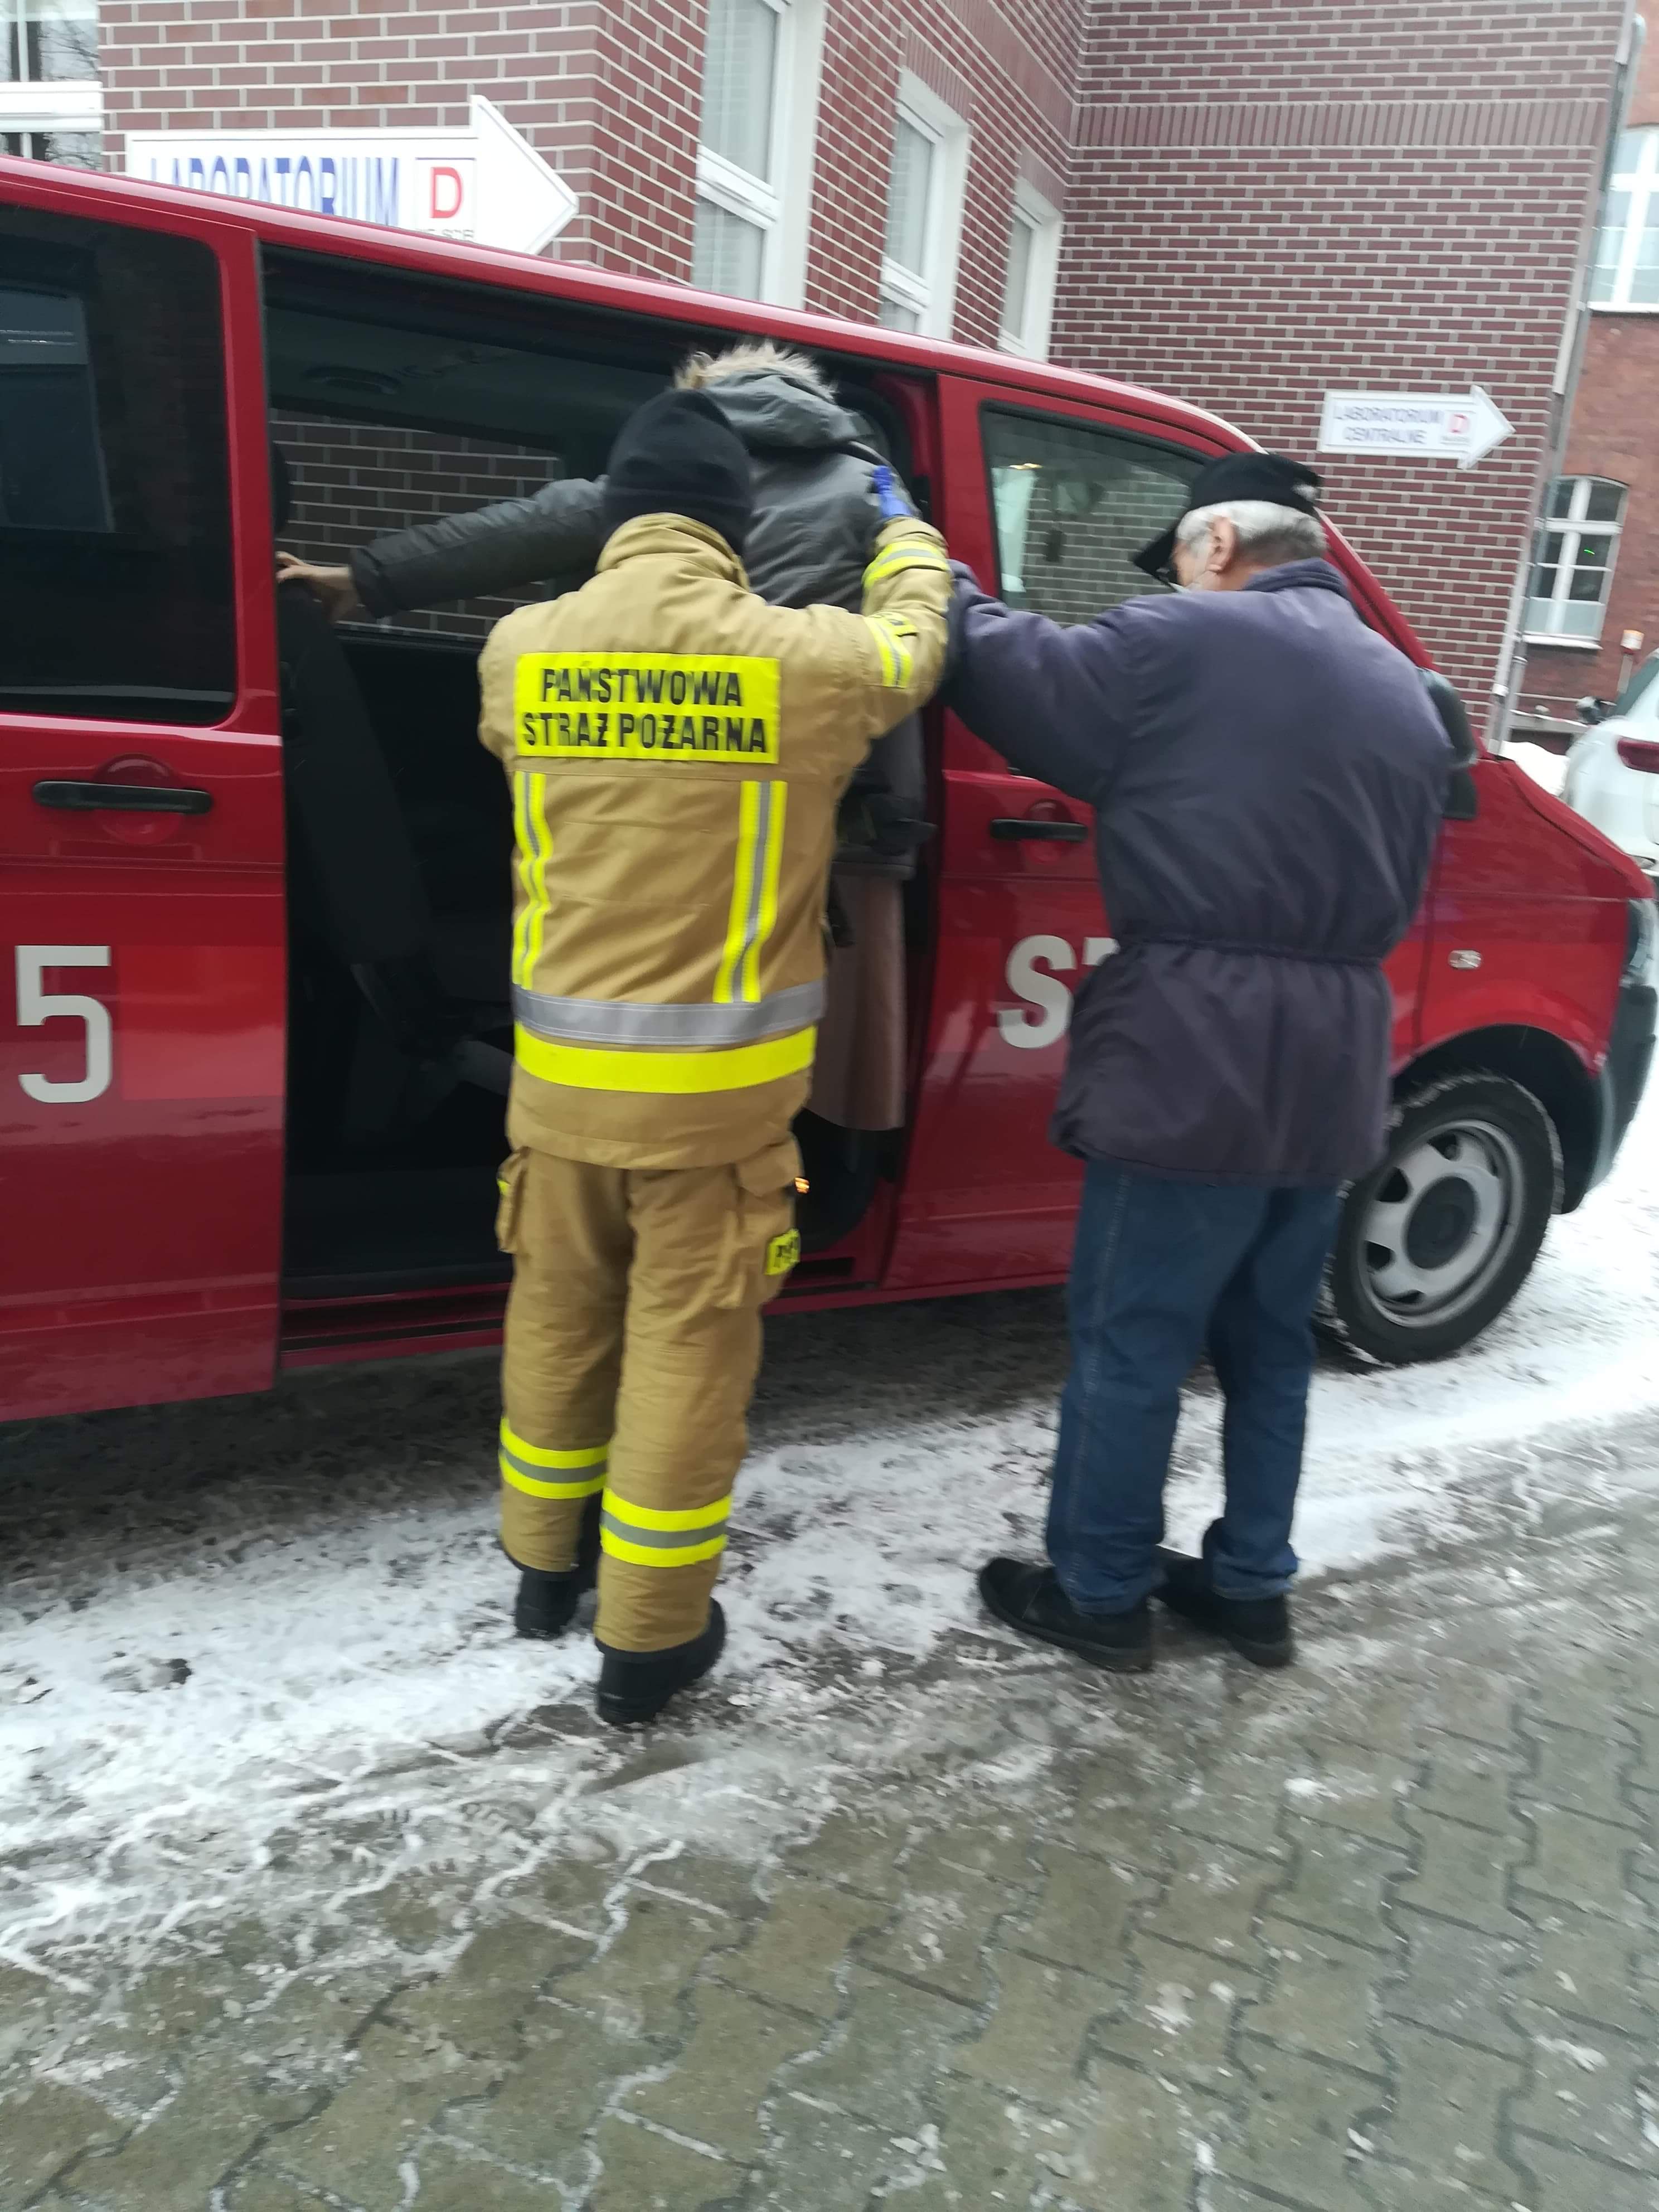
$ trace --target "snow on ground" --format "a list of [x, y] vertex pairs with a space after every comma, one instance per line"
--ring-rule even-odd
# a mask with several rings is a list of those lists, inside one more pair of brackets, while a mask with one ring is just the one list
[[[62, 1937], [137, 1938], [315, 1889], [321, 1850], [331, 1893], [381, 1885], [400, 1867], [470, 1852], [483, 1868], [600, 1819], [625, 1820], [628, 1792], [603, 1793], [634, 1747], [595, 1732], [581, 1708], [595, 1664], [585, 1636], [553, 1646], [515, 1643], [506, 1618], [511, 1577], [494, 1545], [491, 1363], [469, 1359], [302, 1378], [266, 1400], [112, 1416], [11, 1433], [3, 1448], [21, 1488], [0, 1493], [0, 1537], [12, 1561], [0, 1624], [0, 1959], [38, 1965]], [[774, 1324], [724, 1590], [733, 1634], [721, 1685], [753, 1729], [691, 1730], [675, 1753], [674, 1820], [712, 1820], [727, 1838], [768, 1807], [823, 1787], [824, 1735], [798, 1733], [798, 1771], [789, 1771], [789, 1730], [845, 1712], [849, 1745], [883, 1724], [869, 1698], [942, 1649], [993, 1674], [1012, 1649], [979, 1615], [970, 1576], [993, 1549], [1037, 1549], [1064, 1343], [1060, 1297], [1048, 1291], [798, 1318]], [[1567, 1426], [1593, 1439], [1659, 1401], [1659, 1088], [1654, 1091], [1608, 1185], [1552, 1230], [1543, 1258], [1517, 1303], [1471, 1352], [1431, 1368], [1362, 1372], [1328, 1358], [1316, 1380], [1298, 1543], [1313, 1577], [1465, 1534], [1494, 1509], [1527, 1510], [1498, 1453]], [[1188, 1395], [1170, 1495], [1172, 1534], [1191, 1542], [1218, 1495], [1218, 1405], [1201, 1377]], [[1583, 1479], [1604, 1494], [1659, 1480], [1659, 1469], [1589, 1450]]]

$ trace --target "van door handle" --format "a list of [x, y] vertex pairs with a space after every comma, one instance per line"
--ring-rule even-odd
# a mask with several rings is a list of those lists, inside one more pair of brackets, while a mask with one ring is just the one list
[[43, 806], [63, 811], [86, 811], [155, 812], [188, 815], [204, 815], [213, 809], [213, 795], [205, 790], [187, 787], [86, 781], [41, 781], [33, 786], [33, 797]]
[[1004, 842], [1025, 839], [1051, 842], [1078, 842], [1085, 841], [1090, 834], [1087, 824], [1074, 820], [1024, 817], [996, 817], [990, 822], [990, 834], [994, 839]]

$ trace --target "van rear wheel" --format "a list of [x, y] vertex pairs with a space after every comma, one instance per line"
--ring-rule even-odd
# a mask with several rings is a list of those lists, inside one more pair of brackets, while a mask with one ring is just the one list
[[1471, 1072], [1443, 1078], [1397, 1101], [1387, 1155], [1376, 1169], [1347, 1194], [1328, 1280], [1325, 1317], [1339, 1336], [1379, 1362], [1403, 1364], [1446, 1356], [1473, 1341], [1510, 1302], [1534, 1265], [1558, 1196], [1560, 1158], [1553, 1127], [1540, 1102], [1520, 1085], [1502, 1076]]

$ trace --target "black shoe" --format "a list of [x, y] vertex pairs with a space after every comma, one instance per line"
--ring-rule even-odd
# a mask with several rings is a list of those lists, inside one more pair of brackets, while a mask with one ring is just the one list
[[1147, 1671], [1154, 1661], [1150, 1610], [1145, 1601], [1127, 1611], [1108, 1614], [1085, 1614], [1074, 1607], [1066, 1595], [1052, 1567], [996, 1557], [981, 1570], [977, 1584], [984, 1603], [995, 1616], [1024, 1635], [1067, 1649], [1100, 1666], [1116, 1671]]
[[518, 1637], [546, 1641], [560, 1636], [574, 1620], [581, 1595], [595, 1587], [600, 1546], [599, 1503], [597, 1497], [587, 1503], [579, 1535], [574, 1568], [559, 1573], [522, 1566], [514, 1608], [514, 1629]]
[[1158, 1555], [1166, 1579], [1156, 1594], [1167, 1607], [1194, 1625], [1218, 1633], [1242, 1656], [1260, 1667], [1276, 1668], [1290, 1666], [1296, 1653], [1288, 1599], [1283, 1595], [1255, 1600], [1228, 1598], [1213, 1589], [1205, 1561], [1162, 1549]]
[[635, 1653], [599, 1645], [603, 1657], [595, 1705], [599, 1719], [612, 1726], [635, 1725], [653, 1720], [678, 1691], [696, 1682], [712, 1669], [723, 1650], [726, 1632], [723, 1611], [718, 1602], [711, 1600], [708, 1622], [699, 1636], [686, 1643], [654, 1652]]

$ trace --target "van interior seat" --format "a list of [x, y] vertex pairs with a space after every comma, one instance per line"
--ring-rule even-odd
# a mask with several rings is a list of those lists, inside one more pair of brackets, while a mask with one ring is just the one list
[[386, 1095], [384, 1118], [422, 1119], [462, 1081], [504, 1095], [510, 1081], [510, 1054], [494, 1040], [511, 1030], [507, 983], [505, 884], [497, 891], [498, 911], [436, 919], [392, 775], [345, 653], [313, 597], [301, 585], [284, 585], [277, 592], [277, 622], [284, 707], [284, 769], [292, 836], [304, 855], [305, 907], [295, 921], [349, 969], [364, 1000], [407, 1065], [407, 1079]]

